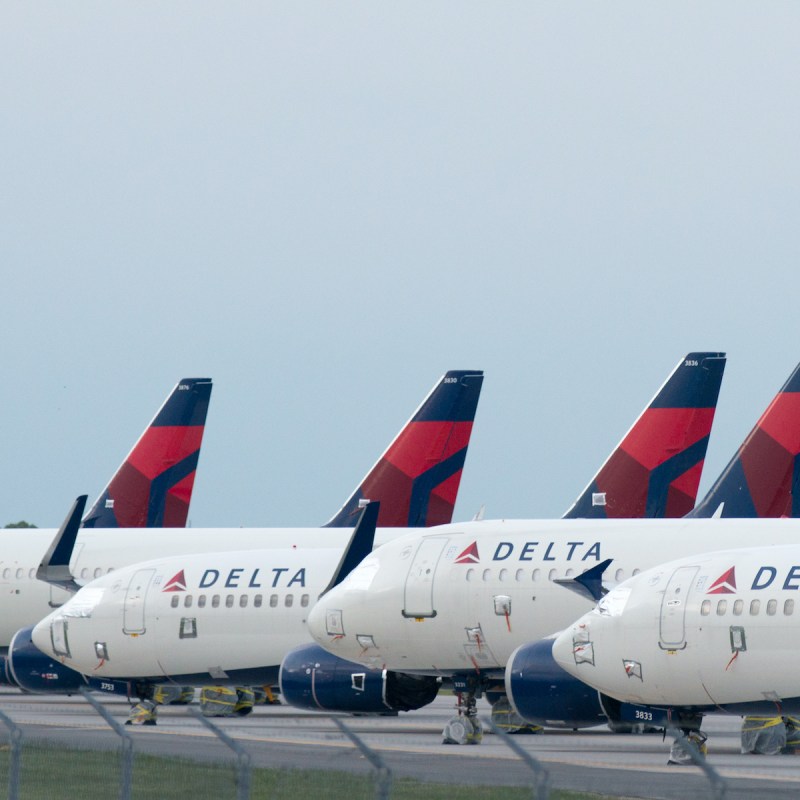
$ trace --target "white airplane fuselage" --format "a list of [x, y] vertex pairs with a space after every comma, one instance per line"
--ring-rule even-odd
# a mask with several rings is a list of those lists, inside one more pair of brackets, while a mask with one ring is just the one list
[[[311, 606], [330, 581], [343, 549], [307, 548], [246, 550], [167, 557], [126, 567], [95, 580], [37, 625], [32, 636], [38, 648], [78, 671], [96, 678], [153, 678], [179, 677], [185, 682], [207, 683], [213, 681], [266, 682], [277, 679], [277, 669], [286, 651], [310, 641], [305, 624]], [[272, 670], [271, 675], [256, 674], [256, 669]]]
[[323, 597], [309, 615], [309, 631], [318, 643], [337, 656], [377, 668], [444, 676], [462, 673], [500, 673], [516, 646], [559, 632], [595, 604], [553, 581], [572, 577], [610, 557], [614, 561], [605, 573], [605, 583], [614, 585], [640, 571], [676, 557], [728, 546], [781, 544], [800, 540], [800, 520], [707, 520], [639, 520], [485, 521], [443, 526], [396, 539], [369, 555], [344, 582]]
[[[253, 550], [267, 548], [344, 548], [352, 532], [349, 528], [222, 528], [102, 529], [81, 529], [69, 564], [77, 583], [84, 584], [121, 567], [157, 557], [219, 551], [223, 549], [238, 550]], [[36, 571], [56, 533], [53, 529], [3, 529], [0, 533], [0, 648], [7, 648], [15, 632], [40, 620], [72, 596], [64, 590], [35, 579]], [[376, 545], [414, 530], [405, 528], [379, 528], [376, 532]]]
[[800, 546], [796, 544], [715, 552], [664, 563], [621, 584], [586, 614], [556, 638], [552, 654], [561, 667], [584, 682], [624, 702], [661, 706], [714, 706], [771, 701], [777, 704], [785, 698], [800, 698], [800, 675], [793, 669], [797, 659], [800, 628]]

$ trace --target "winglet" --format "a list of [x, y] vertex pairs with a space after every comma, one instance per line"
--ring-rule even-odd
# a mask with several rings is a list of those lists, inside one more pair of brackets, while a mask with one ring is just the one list
[[81, 528], [81, 520], [87, 499], [87, 495], [81, 495], [75, 501], [39, 566], [35, 578], [75, 593], [80, 587], [71, 574], [69, 566], [77, 536]]
[[597, 602], [608, 592], [602, 585], [602, 580], [603, 574], [608, 567], [612, 563], [613, 559], [606, 559], [590, 569], [577, 576], [570, 578], [554, 579], [555, 583], [578, 594], [583, 597], [591, 600]]
[[451, 522], [483, 379], [483, 372], [479, 370], [453, 370], [446, 373], [437, 383], [418, 409], [342, 507], [324, 527], [347, 527], [355, 524], [361, 501], [366, 498], [381, 501], [382, 507], [378, 525], [382, 527], [428, 527]]
[[350, 573], [372, 550], [374, 543], [374, 539], [380, 508], [380, 501], [368, 502], [364, 505], [359, 519], [352, 533], [348, 543], [330, 582], [321, 594], [320, 597], [342, 582]]
[[684, 516], [694, 507], [726, 360], [724, 352], [692, 352], [683, 357], [661, 388], [580, 496], [563, 518], [675, 518]]

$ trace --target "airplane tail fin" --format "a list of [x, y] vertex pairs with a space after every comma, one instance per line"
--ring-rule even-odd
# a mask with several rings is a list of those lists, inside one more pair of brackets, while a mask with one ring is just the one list
[[706, 518], [714, 516], [748, 518], [800, 517], [800, 365], [798, 365], [763, 414], [704, 498], [688, 516]]
[[381, 527], [426, 527], [451, 522], [483, 379], [482, 370], [447, 371], [338, 513], [327, 523], [325, 527], [352, 527], [358, 519], [361, 500], [380, 501], [380, 513], [376, 524]]
[[682, 517], [694, 508], [726, 359], [725, 353], [716, 352], [692, 352], [684, 357], [572, 507], [565, 513], [564, 518], [648, 518]]
[[187, 519], [212, 386], [210, 378], [180, 380], [84, 519], [82, 527], [184, 527]]

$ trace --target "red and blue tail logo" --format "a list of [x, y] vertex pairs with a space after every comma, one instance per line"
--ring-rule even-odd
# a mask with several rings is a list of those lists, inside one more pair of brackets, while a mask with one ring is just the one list
[[427, 527], [451, 522], [483, 379], [482, 371], [450, 371], [445, 374], [343, 507], [326, 525], [332, 527], [353, 526], [358, 518], [360, 500], [380, 501], [380, 512], [377, 525], [381, 527]]
[[800, 517], [800, 365], [798, 365], [771, 403], [718, 479], [689, 517], [709, 517], [714, 516], [744, 518]]
[[187, 519], [212, 386], [210, 379], [185, 379], [180, 381], [84, 519], [83, 527], [184, 527]]
[[564, 518], [674, 518], [684, 516], [694, 508], [726, 360], [724, 353], [698, 352], [688, 354], [680, 363]]

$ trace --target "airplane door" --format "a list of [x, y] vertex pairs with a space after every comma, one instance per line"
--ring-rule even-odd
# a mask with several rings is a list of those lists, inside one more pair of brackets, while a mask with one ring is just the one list
[[433, 605], [432, 591], [435, 572], [438, 561], [448, 541], [447, 537], [434, 537], [424, 538], [418, 548], [411, 563], [405, 585], [403, 616], [408, 617], [433, 617], [437, 615]]
[[145, 634], [144, 604], [146, 595], [156, 569], [150, 568], [136, 571], [130, 581], [125, 597], [123, 613], [123, 634]]
[[686, 647], [685, 632], [685, 616], [689, 592], [699, 569], [696, 565], [676, 569], [669, 580], [662, 601], [660, 617], [660, 638], [659, 645], [661, 649], [668, 650], [682, 649]]

